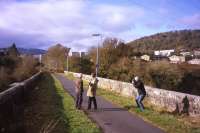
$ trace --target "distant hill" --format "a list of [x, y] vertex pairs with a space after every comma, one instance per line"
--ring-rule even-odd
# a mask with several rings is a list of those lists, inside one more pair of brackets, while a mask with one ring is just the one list
[[[40, 49], [36, 49], [30, 48], [31, 49], [21, 48], [17, 48], [17, 52], [18, 50], [19, 54], [23, 54], [34, 55], [44, 54], [48, 51]], [[8, 51], [10, 47], [8, 48], [0, 48], [0, 52], [8, 52]]]
[[33, 55], [44, 54], [46, 53], [46, 51], [41, 49], [35, 49], [31, 48], [29, 49], [21, 48], [17, 48], [20, 54], [29, 54]]
[[143, 37], [139, 39], [126, 43], [129, 45], [133, 48], [133, 52], [147, 53], [152, 54], [154, 50], [174, 49], [177, 51], [184, 50], [191, 51], [197, 48], [200, 48], [200, 30], [181, 30], [179, 31], [174, 31], [162, 33], [159, 33], [154, 35]]

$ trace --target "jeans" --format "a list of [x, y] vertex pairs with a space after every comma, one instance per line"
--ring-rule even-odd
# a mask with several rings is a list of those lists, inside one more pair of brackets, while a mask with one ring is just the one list
[[141, 94], [137, 96], [136, 99], [137, 106], [142, 110], [140, 111], [144, 111], [144, 106], [142, 102], [145, 96], [144, 94]]
[[76, 96], [76, 108], [80, 109], [82, 104], [83, 98], [82, 97], [82, 93], [77, 93]]
[[94, 109], [97, 109], [97, 105], [96, 98], [94, 97], [89, 97], [88, 104], [88, 109], [91, 109], [91, 105], [93, 101], [94, 107]]

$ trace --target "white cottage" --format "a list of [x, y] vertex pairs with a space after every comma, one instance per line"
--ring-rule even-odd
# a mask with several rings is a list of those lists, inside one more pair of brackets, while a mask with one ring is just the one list
[[173, 49], [169, 49], [171, 50], [164, 50], [154, 51], [154, 55], [156, 56], [160, 56], [169, 57], [171, 55], [173, 55], [171, 54], [175, 52], [175, 50]]
[[142, 58], [141, 59], [146, 61], [150, 61], [150, 56], [148, 55], [144, 55], [140, 57]]
[[189, 64], [193, 64], [200, 65], [200, 59], [195, 59], [188, 61]]
[[186, 61], [186, 58], [184, 56], [180, 56], [172, 55], [174, 56], [169, 57], [170, 62], [173, 63], [181, 63]]

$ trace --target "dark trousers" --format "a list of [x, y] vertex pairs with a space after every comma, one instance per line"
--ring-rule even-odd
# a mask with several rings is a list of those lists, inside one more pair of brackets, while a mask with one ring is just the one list
[[96, 98], [94, 97], [89, 97], [88, 102], [88, 109], [91, 109], [91, 105], [93, 101], [94, 109], [97, 109], [97, 105]]
[[82, 97], [82, 93], [77, 93], [76, 96], [76, 108], [79, 108], [80, 109], [82, 104], [83, 98]]

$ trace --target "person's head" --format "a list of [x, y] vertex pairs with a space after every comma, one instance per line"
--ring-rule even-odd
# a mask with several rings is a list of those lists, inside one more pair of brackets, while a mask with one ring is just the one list
[[139, 81], [139, 77], [137, 76], [135, 76], [134, 79], [137, 83]]
[[95, 73], [91, 73], [91, 75], [94, 79], [95, 76]]

